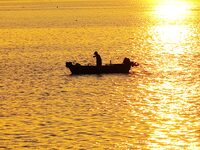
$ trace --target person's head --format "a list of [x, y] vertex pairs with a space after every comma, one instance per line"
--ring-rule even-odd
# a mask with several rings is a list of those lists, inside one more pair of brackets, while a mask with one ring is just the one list
[[97, 57], [98, 53], [96, 50], [94, 53], [94, 56], [92, 57]]
[[94, 53], [95, 56], [99, 54], [98, 53], [96, 50]]

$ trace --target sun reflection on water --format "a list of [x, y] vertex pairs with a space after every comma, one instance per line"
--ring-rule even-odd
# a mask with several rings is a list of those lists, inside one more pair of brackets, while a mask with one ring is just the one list
[[[149, 81], [149, 86], [147, 86], [147, 92], [145, 100], [149, 103], [148, 106], [151, 107], [152, 119], [149, 123], [150, 127], [150, 132], [148, 139], [148, 148], [153, 149], [157, 148], [162, 150], [162, 147], [169, 149], [199, 149], [198, 137], [199, 135], [195, 128], [199, 125], [193, 123], [192, 119], [197, 120], [198, 112], [192, 111], [194, 106], [191, 102], [193, 100], [191, 95], [198, 95], [196, 84], [188, 85], [188, 81], [190, 81], [193, 76], [190, 69], [183, 63], [187, 63], [193, 58], [189, 54], [193, 54], [191, 41], [193, 33], [193, 29], [187, 24], [176, 23], [179, 20], [183, 20], [189, 16], [190, 12], [190, 7], [189, 3], [181, 2], [177, 0], [173, 1], [169, 1], [158, 6], [155, 11], [159, 23], [149, 28], [149, 37], [148, 41], [153, 49], [149, 51], [154, 58], [153, 68], [156, 70], [153, 79]], [[161, 19], [167, 20], [163, 23]], [[154, 72], [151, 67], [151, 72]], [[169, 21], [174, 21], [173, 23]]]
[[157, 148], [161, 149], [163, 145], [165, 148], [174, 149], [184, 148], [193, 149], [198, 149], [198, 133], [194, 130], [198, 125], [193, 124], [187, 116], [186, 114], [191, 113], [192, 105], [189, 98], [190, 92], [191, 91], [195, 90], [195, 87], [188, 87], [187, 85], [181, 84], [177, 82], [178, 78], [175, 79], [166, 79], [166, 81], [161, 82], [157, 82], [157, 84], [153, 84], [149, 85], [148, 90], [155, 93], [148, 95], [147, 99], [151, 99], [152, 100], [147, 102], [149, 102], [149, 107], [151, 107], [154, 120], [153, 122], [150, 122], [151, 128], [151, 133], [148, 139], [148, 147], [153, 149]]
[[160, 47], [165, 52], [166, 52], [170, 54], [183, 54], [185, 50], [184, 47], [186, 45], [188, 37], [190, 33], [190, 30], [188, 26], [178, 25], [164, 25], [160, 26], [156, 26], [152, 27], [151, 31], [153, 38], [152, 44], [153, 44]]
[[178, 0], [167, 0], [169, 1], [165, 1], [159, 4], [156, 8], [155, 13], [158, 18], [163, 19], [170, 21], [172, 21], [186, 18], [190, 13], [191, 5], [189, 2], [185, 2]]
[[188, 44], [189, 38], [191, 34], [191, 28], [187, 20], [189, 18], [193, 15], [191, 10], [193, 7], [192, 3], [184, 1], [178, 0], [165, 0], [167, 1], [162, 1], [156, 5], [154, 12], [157, 22], [158, 20], [158, 25], [154, 26], [150, 29], [151, 34], [153, 37], [152, 44], [155, 44], [162, 52], [166, 52], [170, 54], [184, 54], [186, 51], [186, 47]]

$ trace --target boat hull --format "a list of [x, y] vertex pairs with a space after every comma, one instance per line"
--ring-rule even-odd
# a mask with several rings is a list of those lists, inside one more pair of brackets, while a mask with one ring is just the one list
[[72, 74], [101, 74], [118, 73], [129, 73], [129, 71], [131, 67], [130, 65], [120, 64], [114, 64], [112, 65], [107, 65], [98, 67], [96, 66], [88, 66], [74, 65], [68, 66], [66, 65], [70, 70]]
[[125, 73], [127, 74], [131, 68], [132, 67], [140, 65], [136, 62], [134, 62], [130, 61], [130, 59], [125, 57], [122, 64], [112, 64], [100, 66], [84, 66], [77, 63], [75, 65], [70, 62], [66, 62], [66, 67], [69, 68], [72, 74], [102, 74], [119, 73]]

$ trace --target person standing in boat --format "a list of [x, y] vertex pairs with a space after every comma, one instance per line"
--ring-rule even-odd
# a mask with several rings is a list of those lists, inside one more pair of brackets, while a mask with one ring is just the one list
[[102, 61], [101, 57], [96, 50], [94, 53], [94, 56], [92, 57], [96, 57], [96, 66], [98, 67], [102, 66]]

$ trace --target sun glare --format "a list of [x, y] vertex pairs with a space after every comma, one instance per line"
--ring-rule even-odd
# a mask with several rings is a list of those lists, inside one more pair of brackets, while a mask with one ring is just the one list
[[162, 45], [166, 53], [167, 52], [173, 54], [183, 54], [184, 52], [184, 48], [182, 46], [186, 41], [188, 37], [189, 31], [189, 30], [187, 26], [173, 25], [164, 25], [162, 26], [156, 26], [152, 28], [152, 33], [154, 33], [153, 40], [154, 38], [155, 44], [156, 45]]
[[189, 11], [191, 7], [190, 3], [176, 0], [167, 0], [169, 1], [164, 1], [164, 2], [159, 4], [156, 8], [156, 15], [161, 18], [169, 20], [176, 20], [184, 18], [188, 15], [190, 11]]

